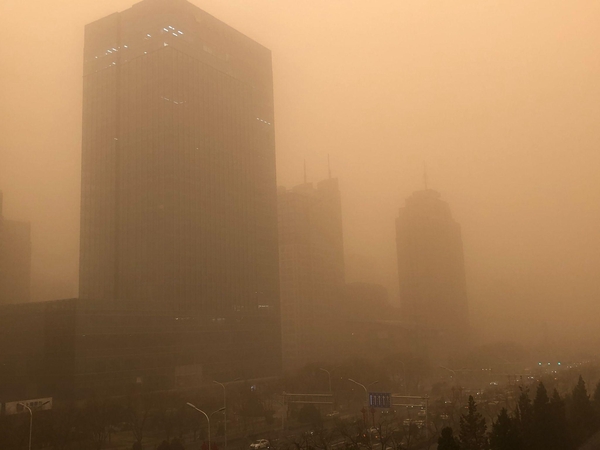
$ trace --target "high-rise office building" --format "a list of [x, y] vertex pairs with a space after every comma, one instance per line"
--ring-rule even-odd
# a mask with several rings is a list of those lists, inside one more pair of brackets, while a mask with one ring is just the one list
[[278, 202], [279, 208], [279, 236], [283, 367], [287, 370], [293, 370], [309, 362], [329, 357], [327, 341], [333, 306], [341, 294], [344, 284], [344, 260], [341, 205], [341, 199], [337, 178], [320, 181], [315, 188], [312, 183], [305, 183], [288, 190], [283, 187], [279, 188]]
[[6, 219], [3, 215], [3, 195], [0, 190], [0, 304], [19, 303], [25, 303], [30, 301], [31, 291], [31, 223]]
[[406, 205], [400, 209], [396, 224], [398, 268], [401, 306], [404, 318], [422, 339], [421, 343], [433, 358], [443, 358], [445, 354], [450, 356], [461, 350], [468, 332], [468, 308], [463, 250], [460, 226], [452, 217], [448, 204], [440, 198], [440, 194], [430, 188], [413, 193], [406, 201]]
[[123, 11], [86, 25], [84, 59], [80, 283], [80, 297], [105, 310], [127, 309], [164, 312], [193, 335], [186, 340], [196, 347], [176, 365], [179, 371], [197, 370], [206, 376], [254, 376], [277, 373], [280, 366], [280, 354], [277, 208], [271, 51], [184, 0], [144, 0]]

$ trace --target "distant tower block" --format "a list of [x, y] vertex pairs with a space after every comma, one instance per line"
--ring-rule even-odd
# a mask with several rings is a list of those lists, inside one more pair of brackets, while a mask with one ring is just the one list
[[31, 227], [29, 222], [25, 222], [6, 219], [3, 215], [3, 196], [0, 190], [0, 304], [17, 303], [25, 303], [31, 301]]
[[406, 205], [400, 209], [396, 224], [396, 232], [399, 284], [401, 305], [404, 318], [414, 327], [415, 333], [422, 337], [423, 342], [428, 342], [428, 348], [431, 354], [440, 353], [454, 354], [464, 346], [468, 331], [468, 308], [463, 250], [460, 226], [453, 219], [447, 203], [441, 199], [439, 193], [429, 188], [413, 193], [406, 201]]
[[331, 327], [334, 302], [344, 286], [344, 256], [341, 205], [341, 197], [337, 178], [321, 180], [315, 188], [312, 183], [305, 183], [290, 189], [280, 186], [278, 196], [280, 270], [283, 368], [287, 370], [294, 370], [311, 361], [331, 359], [328, 345], [324, 344], [327, 338], [327, 332]]

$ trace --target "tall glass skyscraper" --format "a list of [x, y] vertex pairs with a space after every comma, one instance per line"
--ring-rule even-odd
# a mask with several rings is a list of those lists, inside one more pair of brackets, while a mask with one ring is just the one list
[[193, 335], [194, 361], [174, 364], [184, 373], [187, 366], [202, 366], [200, 371], [222, 377], [268, 375], [280, 371], [281, 345], [279, 314], [278, 243], [272, 69], [269, 50], [184, 0], [144, 0], [123, 11], [86, 25], [84, 58], [80, 297], [103, 309], [161, 312]]

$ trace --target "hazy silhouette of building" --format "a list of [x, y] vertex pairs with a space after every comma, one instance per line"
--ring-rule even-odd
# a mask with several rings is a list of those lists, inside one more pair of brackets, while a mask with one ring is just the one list
[[31, 223], [6, 219], [3, 215], [3, 195], [0, 190], [0, 304], [29, 302], [31, 295]]
[[453, 355], [465, 345], [469, 327], [465, 272], [462, 241], [460, 227], [452, 217], [448, 204], [440, 198], [440, 194], [430, 188], [413, 193], [406, 201], [406, 205], [400, 209], [396, 224], [397, 253], [400, 295], [403, 318], [413, 329], [413, 333], [420, 337], [421, 350], [426, 351], [431, 358], [438, 359]]
[[271, 54], [269, 50], [184, 0], [144, 0], [123, 11], [86, 25], [84, 57], [80, 274], [80, 297], [108, 310], [164, 311], [166, 321], [175, 321], [180, 332], [194, 331], [181, 345], [192, 347], [180, 355], [179, 370], [202, 373], [205, 379], [274, 374], [280, 370], [280, 338], [277, 207]]
[[353, 358], [358, 358], [374, 361], [378, 361], [385, 357], [407, 351], [411, 348], [409, 344], [410, 331], [402, 321], [399, 309], [390, 305], [387, 291], [384, 286], [372, 283], [358, 282], [352, 282], [345, 285], [342, 291], [342, 296], [337, 300], [335, 309], [336, 313], [332, 324], [334, 328], [335, 334], [332, 340], [336, 348], [335, 354], [338, 361]]
[[319, 182], [315, 188], [312, 183], [305, 183], [289, 189], [280, 186], [278, 197], [281, 296], [282, 348], [284, 369], [292, 370], [312, 361], [326, 357], [330, 349], [324, 340], [327, 336], [334, 301], [340, 296], [344, 283], [344, 258], [341, 209], [341, 198], [337, 179], [330, 178]]
[[15, 401], [48, 397], [68, 397], [75, 389], [74, 384], [76, 345], [76, 299], [70, 299], [22, 304], [0, 305], [0, 327], [3, 337], [0, 342], [0, 402]]

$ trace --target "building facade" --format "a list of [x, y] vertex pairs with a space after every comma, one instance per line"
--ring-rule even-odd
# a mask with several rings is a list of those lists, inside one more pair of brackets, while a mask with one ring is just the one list
[[201, 373], [203, 379], [276, 374], [280, 369], [280, 338], [277, 207], [271, 54], [269, 50], [184, 0], [144, 0], [123, 11], [86, 25], [84, 59], [80, 281], [80, 296], [92, 308], [163, 314], [169, 325], [193, 334], [180, 345], [188, 349], [181, 352], [175, 365], [181, 373]]
[[[190, 316], [186, 321], [174, 314], [141, 310], [107, 309], [91, 300], [67, 299], [31, 303], [0, 305], [0, 404], [31, 399], [52, 397], [55, 401], [63, 404], [72, 400], [84, 400], [96, 396], [125, 398], [137, 393], [147, 394], [175, 390], [197, 392], [207, 387], [206, 374], [201, 371], [203, 365], [193, 365], [194, 360], [203, 363], [208, 346], [216, 365], [223, 364], [224, 358], [236, 358], [242, 362], [245, 356], [233, 354], [227, 346], [229, 341], [218, 342], [219, 336], [208, 333]], [[250, 371], [240, 371], [240, 382], [261, 383], [269, 378]], [[209, 346], [198, 344], [208, 337], [217, 340], [216, 345]], [[240, 353], [253, 350], [250, 345], [239, 349]], [[214, 384], [208, 382], [208, 389], [214, 389]]]
[[342, 293], [344, 282], [344, 257], [341, 206], [341, 199], [337, 178], [320, 181], [315, 188], [312, 183], [305, 183], [290, 189], [280, 187], [278, 197], [281, 298], [282, 344], [283, 364], [284, 370], [294, 370], [311, 361], [321, 360], [330, 356], [329, 351], [333, 348], [325, 344], [333, 314], [332, 308]]
[[406, 205], [400, 209], [396, 224], [397, 254], [401, 307], [404, 320], [420, 338], [421, 350], [429, 354], [432, 359], [442, 359], [460, 352], [465, 345], [469, 327], [464, 258], [460, 226], [452, 217], [448, 204], [442, 200], [439, 193], [429, 188], [413, 193], [406, 201]]
[[3, 196], [0, 190], [0, 304], [19, 303], [25, 303], [30, 301], [31, 293], [31, 223], [6, 219], [3, 215]]

